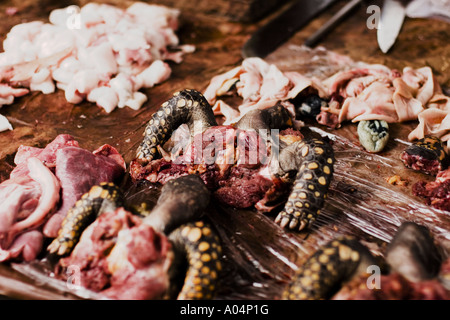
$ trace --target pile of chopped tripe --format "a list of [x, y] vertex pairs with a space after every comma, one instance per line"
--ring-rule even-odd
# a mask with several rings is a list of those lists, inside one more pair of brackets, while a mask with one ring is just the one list
[[[138, 2], [124, 10], [110, 5], [90, 3], [81, 8], [73, 6], [52, 11], [49, 17], [50, 23], [38, 21], [24, 23], [14, 26], [7, 35], [3, 44], [4, 52], [0, 54], [0, 106], [13, 103], [15, 97], [23, 96], [30, 91], [40, 91], [45, 94], [54, 92], [56, 88], [64, 90], [67, 101], [76, 104], [84, 100], [94, 102], [108, 113], [117, 107], [122, 108], [126, 106], [136, 110], [140, 108], [147, 99], [146, 95], [138, 90], [142, 88], [149, 88], [166, 80], [171, 75], [171, 69], [165, 61], [170, 60], [180, 64], [183, 54], [194, 50], [193, 45], [179, 45], [179, 40], [175, 33], [178, 23], [179, 10]], [[5, 117], [0, 116], [0, 131], [13, 128]]]

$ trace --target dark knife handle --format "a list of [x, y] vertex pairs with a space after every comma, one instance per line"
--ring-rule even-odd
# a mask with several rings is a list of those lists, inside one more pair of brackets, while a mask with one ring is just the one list
[[297, 0], [289, 7], [278, 16], [256, 31], [244, 45], [242, 52], [244, 58], [257, 56], [263, 58], [273, 51], [286, 41], [301, 28], [304, 26], [320, 13], [338, 0]]
[[362, 0], [353, 0], [348, 3], [342, 8], [329, 20], [318, 30], [304, 42], [304, 46], [305, 45], [312, 48], [327, 34], [334, 28], [355, 8], [362, 3]]

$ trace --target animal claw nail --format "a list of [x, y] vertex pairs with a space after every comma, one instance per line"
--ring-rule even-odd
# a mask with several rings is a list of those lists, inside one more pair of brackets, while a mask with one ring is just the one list
[[304, 229], [306, 227], [307, 223], [305, 220], [303, 220], [300, 222], [299, 231], [300, 231]]
[[299, 219], [293, 219], [290, 223], [289, 225], [289, 229], [293, 229], [297, 227], [295, 226], [297, 226], [299, 221], [297, 220]]
[[276, 215], [278, 216], [276, 217], [274, 222], [277, 224], [279, 224], [281, 220], [282, 216], [281, 212], [280, 214]]
[[285, 228], [286, 226], [290, 221], [291, 220], [287, 217], [284, 217], [281, 221], [280, 226], [282, 227], [280, 228]]

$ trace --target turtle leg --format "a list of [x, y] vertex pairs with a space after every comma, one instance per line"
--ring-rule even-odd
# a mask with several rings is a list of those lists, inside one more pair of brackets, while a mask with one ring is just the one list
[[168, 181], [162, 188], [161, 193], [155, 206], [149, 215], [143, 219], [143, 223], [151, 226], [156, 230], [168, 234], [176, 228], [185, 223], [198, 220], [203, 216], [204, 212], [210, 201], [210, 193], [203, 181], [198, 175], [187, 175]]
[[111, 183], [103, 183], [94, 186], [78, 200], [72, 208], [68, 212], [64, 220], [56, 238], [50, 244], [47, 249], [50, 253], [60, 256], [66, 255], [70, 253], [78, 241], [84, 229], [96, 219], [102, 213], [109, 210], [114, 210], [123, 205], [123, 196], [121, 191], [115, 184]]
[[282, 228], [286, 228], [294, 230], [301, 230], [311, 225], [315, 220], [324, 204], [332, 177], [335, 159], [333, 149], [329, 143], [321, 139], [313, 138], [311, 139], [297, 141], [287, 146], [280, 152], [278, 162], [275, 169], [272, 163], [271, 168], [272, 174], [279, 174], [295, 171], [297, 171], [292, 191], [283, 209], [275, 219], [275, 223], [279, 224]]
[[[157, 203], [152, 211], [142, 222], [151, 226], [158, 231], [169, 234], [169, 239], [173, 245], [174, 259], [170, 270], [172, 282], [172, 292], [176, 292], [178, 299], [209, 299], [213, 297], [219, 273], [222, 267], [220, 262], [221, 248], [220, 240], [214, 228], [208, 223], [200, 221], [210, 200], [210, 193], [203, 181], [198, 175], [189, 175], [173, 179], [166, 183], [163, 187]], [[182, 274], [184, 281], [181, 290], [175, 286], [176, 280], [187, 261], [186, 272]]]
[[153, 114], [146, 127], [144, 132], [144, 136], [143, 140], [138, 148], [137, 155], [137, 161], [144, 164], [152, 160], [158, 156], [158, 152], [157, 147], [162, 145], [169, 140], [173, 131], [183, 124], [187, 124], [192, 134], [194, 130], [194, 125], [201, 125], [203, 130], [209, 127], [217, 125], [214, 114], [210, 105], [201, 93], [195, 90], [186, 89], [182, 91], [174, 93], [173, 97], [163, 103], [161, 107]]
[[[176, 259], [184, 258], [187, 263], [187, 269], [185, 275], [184, 282], [181, 289], [178, 293], [177, 299], [184, 300], [214, 299], [214, 297], [220, 272], [222, 269], [221, 257], [222, 251], [220, 239], [216, 232], [210, 224], [202, 221], [191, 222], [181, 226], [175, 230], [168, 236], [172, 244]], [[180, 271], [180, 261], [173, 263], [170, 272], [173, 280], [176, 273]]]
[[369, 250], [355, 239], [351, 237], [342, 237], [331, 241], [322, 247], [305, 262], [296, 273], [293, 280], [288, 286], [283, 293], [283, 299], [290, 300], [309, 300], [328, 299], [340, 288], [342, 284], [357, 275], [367, 271], [368, 266], [376, 264], [376, 260], [371, 254]]

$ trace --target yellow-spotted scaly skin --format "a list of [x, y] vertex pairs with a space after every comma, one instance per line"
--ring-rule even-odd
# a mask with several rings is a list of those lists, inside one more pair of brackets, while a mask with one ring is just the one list
[[401, 153], [400, 158], [402, 160], [406, 167], [432, 175], [436, 175], [441, 171], [447, 169], [450, 163], [450, 158], [445, 150], [443, 142], [439, 138], [432, 136], [427, 136], [415, 142], [409, 146]]
[[56, 238], [52, 242], [47, 249], [51, 253], [60, 256], [69, 254], [77, 243], [82, 233], [88, 225], [94, 221], [100, 214], [106, 210], [113, 210], [123, 205], [123, 196], [121, 190], [113, 183], [109, 182], [94, 186], [78, 200], [72, 208], [68, 212], [64, 220]]
[[448, 156], [445, 152], [444, 146], [442, 142], [439, 138], [432, 136], [428, 136], [424, 138], [419, 140], [414, 143], [408, 148], [406, 150], [413, 152], [414, 152], [415, 149], [417, 153], [424, 152], [428, 151], [428, 152], [433, 154], [432, 158], [434, 158], [442, 162]]
[[[306, 140], [298, 141], [288, 147], [294, 155], [298, 169], [291, 194], [289, 196], [284, 208], [275, 219], [275, 223], [279, 224], [283, 228], [287, 228], [293, 230], [301, 230], [309, 226], [314, 222], [323, 206], [326, 198], [329, 186], [333, 176], [335, 159], [333, 150], [331, 146], [328, 142], [315, 138]], [[280, 158], [284, 154], [280, 152]]]
[[138, 160], [145, 163], [154, 159], [159, 155], [157, 147], [162, 145], [169, 140], [173, 131], [183, 124], [187, 124], [192, 134], [195, 125], [201, 125], [203, 130], [217, 125], [214, 114], [210, 105], [203, 95], [199, 92], [195, 90], [186, 89], [182, 91], [174, 93], [173, 97], [167, 101], [163, 103], [161, 107], [153, 114], [147, 125], [143, 134], [144, 138], [137, 151], [137, 156]]
[[297, 270], [295, 277], [283, 293], [282, 298], [286, 300], [311, 300], [328, 299], [341, 287], [342, 283], [364, 270], [370, 265], [374, 263], [374, 259], [367, 248], [351, 237], [342, 237], [331, 241], [322, 247], [306, 261], [306, 263]]
[[185, 278], [183, 287], [178, 295], [177, 299], [182, 300], [214, 299], [217, 281], [222, 268], [221, 258], [222, 252], [221, 242], [216, 232], [210, 224], [203, 221], [198, 221], [182, 225], [171, 233], [169, 237], [176, 250], [185, 251], [188, 264], [188, 268]]

